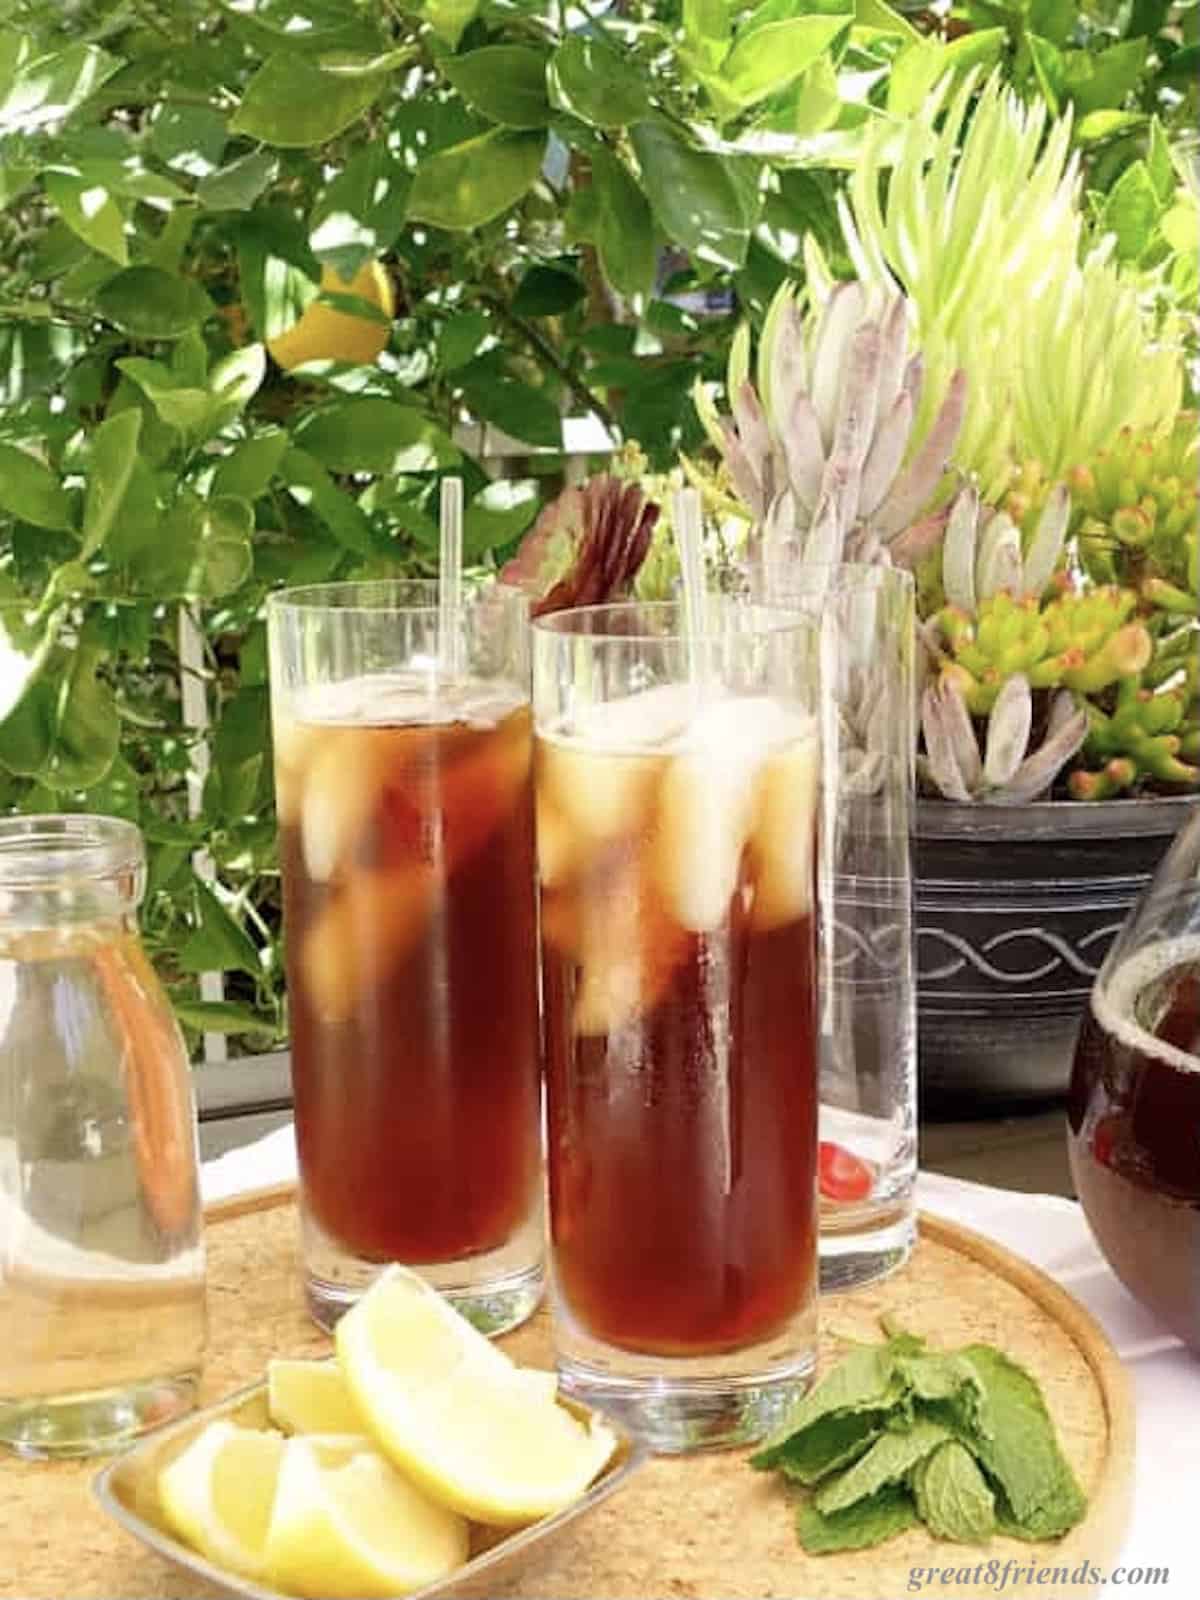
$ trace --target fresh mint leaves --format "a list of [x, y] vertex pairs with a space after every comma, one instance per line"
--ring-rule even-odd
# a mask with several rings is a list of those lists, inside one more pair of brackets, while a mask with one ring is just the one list
[[1030, 1538], [1058, 1537], [1079, 1521], [1087, 1505], [1084, 1496], [1059, 1446], [1041, 1391], [1031, 1375], [996, 1348], [981, 1344], [968, 1347], [961, 1353], [981, 1381], [984, 1395], [980, 1435], [972, 1447], [982, 1467], [1002, 1488], [1014, 1522]]
[[888, 1431], [857, 1461], [844, 1472], [822, 1483], [815, 1493], [815, 1502], [819, 1510], [827, 1514], [845, 1509], [889, 1484], [906, 1480], [909, 1473], [951, 1436], [942, 1424], [917, 1416], [910, 1428], [899, 1431]]
[[750, 1459], [758, 1470], [776, 1470], [808, 1491], [796, 1514], [799, 1542], [812, 1554], [867, 1548], [921, 1521], [937, 1538], [983, 1544], [995, 1530], [1034, 1540], [1058, 1537], [1081, 1519], [1087, 1503], [1060, 1446], [1040, 1389], [1028, 1373], [996, 1347], [978, 1344], [947, 1353], [929, 1349], [923, 1340], [889, 1326], [883, 1344], [856, 1347], [799, 1402], [781, 1428]]
[[898, 1485], [890, 1485], [840, 1511], [827, 1515], [822, 1513], [811, 1500], [805, 1500], [797, 1514], [797, 1531], [802, 1547], [811, 1554], [833, 1553], [865, 1548], [881, 1543], [914, 1525], [919, 1520], [913, 1497]]
[[964, 1543], [984, 1543], [996, 1529], [995, 1498], [973, 1455], [959, 1440], [948, 1440], [925, 1457], [914, 1471], [911, 1481], [917, 1514], [935, 1536]]
[[850, 1465], [868, 1450], [884, 1429], [878, 1414], [869, 1411], [861, 1413], [837, 1413], [818, 1418], [814, 1423], [793, 1435], [788, 1444], [780, 1449], [773, 1463], [789, 1479], [810, 1487], [841, 1467]]

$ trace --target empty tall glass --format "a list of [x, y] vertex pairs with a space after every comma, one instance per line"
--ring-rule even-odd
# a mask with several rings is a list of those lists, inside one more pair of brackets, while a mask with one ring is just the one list
[[911, 574], [895, 568], [850, 564], [821, 567], [783, 562], [769, 573], [768, 598], [820, 618], [825, 722], [821, 911], [822, 1056], [820, 1106], [821, 1288], [838, 1291], [873, 1281], [906, 1261], [915, 1238], [916, 1116], [916, 1032], [912, 915], [911, 825], [914, 783], [914, 586]]
[[269, 611], [273, 722], [291, 1021], [291, 1053], [309, 1307], [328, 1328], [388, 1261], [411, 1265], [489, 1332], [514, 1326], [534, 1309], [541, 1287], [540, 1101], [527, 617], [524, 597], [492, 587], [464, 600], [453, 640], [440, 632], [436, 584], [382, 582], [295, 589], [272, 598]]
[[741, 605], [719, 610], [712, 634], [686, 641], [676, 606], [586, 607], [535, 623], [536, 758], [552, 1267], [557, 1363], [566, 1391], [616, 1408], [659, 1450], [679, 1450], [752, 1438], [767, 1428], [805, 1385], [815, 1356], [816, 1019], [814, 877], [818, 758], [813, 630], [800, 620]]

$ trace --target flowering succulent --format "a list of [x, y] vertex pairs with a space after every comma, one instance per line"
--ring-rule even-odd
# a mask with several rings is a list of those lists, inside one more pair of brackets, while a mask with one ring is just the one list
[[957, 374], [925, 433], [913, 429], [924, 385], [924, 361], [908, 351], [908, 308], [902, 296], [872, 299], [859, 283], [835, 286], [820, 310], [805, 315], [793, 285], [783, 284], [769, 307], [759, 345], [755, 381], [750, 380], [750, 329], [742, 327], [731, 348], [726, 385], [732, 416], [720, 416], [708, 390], [699, 382], [693, 394], [698, 414], [750, 518], [775, 553], [812, 563], [886, 558], [910, 566], [939, 539], [943, 517], [925, 514], [947, 467], [961, 421], [966, 379]]

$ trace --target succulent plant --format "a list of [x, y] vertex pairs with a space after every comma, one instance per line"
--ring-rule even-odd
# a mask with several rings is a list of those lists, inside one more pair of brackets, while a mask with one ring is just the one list
[[[955, 801], [1015, 802], [1053, 791], [1087, 799], [1200, 783], [1200, 607], [1198, 595], [1196, 416], [1181, 412], [1183, 365], [1180, 316], [1137, 264], [1118, 261], [1111, 238], [1097, 238], [1084, 207], [1070, 120], [1021, 101], [1000, 79], [969, 75], [938, 87], [915, 118], [871, 123], [838, 209], [856, 281], [838, 284], [811, 236], [804, 239], [805, 299], [784, 288], [765, 318], [752, 381], [749, 331], [735, 339], [726, 385], [732, 416], [720, 417], [706, 389], [697, 389], [696, 408], [759, 540], [749, 551], [770, 580], [770, 561], [885, 560], [912, 567], [917, 576], [923, 779]], [[865, 680], [850, 710], [870, 710]], [[847, 748], [866, 744], [851, 726]]]
[[1086, 715], [1068, 691], [1060, 691], [1050, 702], [1040, 738], [1035, 735], [1035, 701], [1028, 677], [1019, 672], [1006, 677], [989, 708], [982, 750], [962, 686], [952, 671], [944, 671], [935, 682], [927, 685], [922, 698], [921, 724], [926, 752], [919, 766], [924, 777], [948, 800], [1014, 804], [1032, 800], [1050, 788], [1058, 774], [1083, 743], [1088, 727]]
[[1170, 428], [1153, 434], [1123, 427], [1113, 444], [1070, 473], [1071, 490], [1077, 509], [1079, 554], [1088, 573], [1101, 582], [1128, 581], [1144, 585], [1149, 602], [1179, 613], [1196, 612], [1200, 577], [1200, 436], [1196, 412], [1183, 411]]
[[1061, 561], [1071, 510], [1070, 494], [1061, 483], [1045, 494], [1027, 549], [1023, 548], [1022, 531], [1007, 511], [981, 506], [977, 492], [970, 485], [957, 496], [947, 521], [942, 552], [942, 586], [946, 601], [970, 615], [979, 603], [1003, 592], [1016, 599], [1041, 599]]
[[[961, 368], [970, 375], [970, 393], [954, 463], [977, 478], [986, 501], [999, 501], [1018, 461], [1036, 456], [1055, 477], [1111, 445], [1122, 426], [1152, 430], [1169, 424], [1181, 403], [1183, 364], [1176, 327], [1158, 324], [1138, 273], [1114, 260], [1111, 239], [1094, 241], [1088, 235], [1069, 115], [1048, 122], [1044, 103], [1024, 104], [997, 73], [979, 90], [978, 74], [968, 74], [952, 94], [946, 83], [901, 127], [882, 117], [867, 126], [850, 185], [838, 204], [848, 250], [858, 278], [877, 292], [892, 293], [902, 284], [915, 312], [914, 336], [927, 362], [927, 387], [916, 427], [925, 426]], [[809, 245], [810, 277], [821, 267]]]
[[756, 383], [750, 380], [750, 329], [742, 327], [731, 348], [726, 385], [733, 416], [719, 416], [710, 392], [699, 382], [693, 393], [698, 414], [750, 518], [773, 553], [812, 563], [889, 559], [910, 566], [941, 537], [942, 515], [922, 516], [942, 478], [959, 431], [966, 379], [957, 373], [923, 437], [913, 430], [925, 376], [921, 356], [908, 354], [907, 306], [902, 296], [880, 297], [875, 307], [861, 285], [851, 282], [835, 286], [819, 312], [805, 316], [792, 284], [779, 289], [765, 319], [757, 356]]
[[[1091, 702], [1085, 706], [1089, 726], [1083, 748], [1084, 765], [1069, 775], [1068, 790], [1077, 799], [1104, 799], [1147, 781], [1174, 787], [1191, 787], [1200, 782], [1200, 765], [1194, 763], [1200, 751], [1200, 727], [1194, 682], [1181, 681], [1172, 687], [1156, 689], [1144, 686], [1137, 675], [1119, 680], [1110, 712]], [[1182, 757], [1191, 754], [1191, 762]]]
[[1010, 674], [1026, 675], [1033, 689], [1047, 689], [1062, 686], [1081, 694], [1098, 694], [1122, 678], [1142, 672], [1153, 655], [1153, 638], [1143, 622], [1132, 617], [1136, 597], [1115, 587], [1084, 594], [1068, 592], [1045, 604], [1032, 595], [1018, 600], [1006, 591], [988, 597], [972, 616], [955, 606], [946, 606], [925, 626], [925, 644], [938, 652], [974, 715], [987, 715]]
[[[1138, 595], [1115, 585], [1076, 589], [1063, 561], [1071, 507], [1066, 485], [1034, 481], [1036, 505], [1008, 501], [1028, 525], [1027, 545], [1010, 511], [981, 507], [974, 488], [963, 489], [952, 505], [940, 554], [940, 589], [943, 601], [922, 626], [922, 639], [935, 664], [936, 676], [921, 698], [925, 780], [949, 799], [1014, 803], [1048, 789], [1105, 712], [1089, 701], [1126, 682], [1137, 684], [1155, 655], [1155, 638], [1137, 614]], [[1134, 782], [1147, 770], [1143, 762], [1127, 781]], [[976, 726], [984, 728], [982, 748]]]

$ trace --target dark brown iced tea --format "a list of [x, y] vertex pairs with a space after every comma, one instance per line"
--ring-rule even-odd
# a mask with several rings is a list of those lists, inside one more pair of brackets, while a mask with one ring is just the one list
[[500, 702], [482, 685], [439, 712], [381, 680], [355, 700], [354, 685], [338, 685], [344, 720], [298, 720], [275, 732], [297, 1143], [307, 1209], [329, 1240], [364, 1261], [440, 1264], [501, 1247], [537, 1205], [539, 1097], [530, 713], [527, 706]]
[[754, 1345], [785, 1329], [815, 1291], [817, 1044], [813, 880], [816, 762], [813, 738], [794, 738], [753, 759], [737, 749], [739, 719], [751, 722], [758, 704], [729, 712], [733, 754], [723, 750], [719, 716], [714, 741], [683, 754], [630, 754], [538, 739], [538, 806], [552, 1241], [557, 1291], [570, 1317], [589, 1338], [644, 1354], [689, 1357]]

